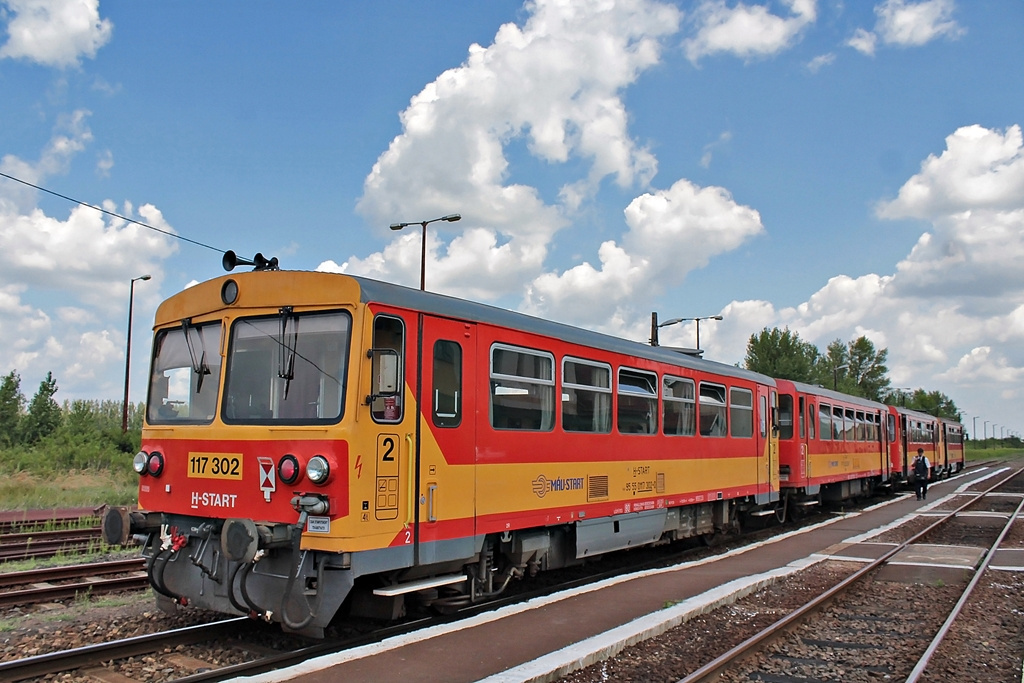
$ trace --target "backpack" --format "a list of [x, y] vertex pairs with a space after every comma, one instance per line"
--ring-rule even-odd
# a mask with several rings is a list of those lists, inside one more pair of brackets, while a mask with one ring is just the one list
[[928, 468], [927, 463], [924, 457], [920, 457], [915, 460], [914, 467], [914, 472], [917, 477], [923, 478], [927, 477], [928, 473]]

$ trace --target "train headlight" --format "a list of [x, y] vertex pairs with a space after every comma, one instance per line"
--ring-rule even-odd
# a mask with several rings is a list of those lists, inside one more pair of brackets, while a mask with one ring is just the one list
[[154, 452], [149, 455], [147, 462], [147, 471], [151, 476], [158, 477], [162, 472], [164, 468], [164, 459], [161, 453], [157, 452]]
[[147, 468], [148, 454], [143, 451], [139, 451], [134, 457], [133, 462], [133, 468], [140, 476], [147, 473]]
[[323, 455], [316, 455], [308, 461], [306, 468], [306, 475], [314, 485], [322, 485], [326, 483], [330, 475], [330, 466], [328, 461]]
[[284, 484], [289, 486], [295, 483], [299, 478], [301, 474], [301, 470], [298, 460], [294, 455], [286, 454], [279, 461], [277, 466], [279, 479]]

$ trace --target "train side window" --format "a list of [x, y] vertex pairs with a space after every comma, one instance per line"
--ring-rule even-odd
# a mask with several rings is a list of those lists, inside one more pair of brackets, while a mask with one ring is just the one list
[[853, 417], [853, 412], [849, 409], [846, 410], [846, 421], [843, 420], [843, 411], [836, 409], [838, 410], [833, 411], [833, 418], [839, 417], [840, 428], [843, 432], [842, 438], [848, 441], [854, 440], [854, 428], [855, 423]]
[[618, 400], [617, 415], [617, 428], [620, 433], [653, 434], [657, 433], [658, 399], [657, 374], [634, 370], [619, 368], [617, 395]]
[[868, 441], [868, 432], [864, 411], [856, 411], [856, 426], [857, 430], [856, 437], [856, 441]]
[[815, 405], [809, 403], [807, 417], [809, 439], [815, 439], [816, 422], [815, 411]]
[[834, 406], [832, 411], [833, 425], [833, 440], [842, 441], [845, 439], [846, 431], [846, 426], [844, 422], [844, 412], [842, 408], [838, 406]]
[[433, 401], [432, 416], [433, 424], [438, 427], [457, 427], [461, 422], [462, 347], [455, 341], [437, 340], [434, 345], [433, 354]]
[[779, 394], [779, 438], [787, 440], [792, 439], [793, 435], [793, 408], [794, 402], [792, 396], [787, 394]]
[[665, 375], [663, 379], [663, 434], [670, 435], [693, 436], [696, 432], [696, 410], [695, 387], [693, 380]]
[[611, 365], [567, 357], [562, 362], [562, 394], [561, 399], [562, 425], [564, 430], [574, 432], [609, 433], [611, 429]]
[[895, 442], [896, 438], [895, 429], [895, 417], [890, 413], [886, 413], [886, 422], [887, 442], [891, 443]]
[[404, 377], [404, 357], [405, 328], [403, 319], [386, 315], [379, 315], [374, 319], [372, 348], [376, 350], [384, 350], [392, 353], [373, 353], [371, 378], [381, 377], [383, 363], [397, 362], [397, 384], [394, 395], [384, 396], [374, 396], [371, 403], [371, 415], [376, 422], [396, 423], [401, 421], [404, 413], [403, 397]]
[[832, 440], [832, 425], [831, 406], [822, 403], [819, 407], [819, 424], [820, 440]]
[[699, 390], [698, 411], [700, 436], [723, 437], [727, 435], [727, 415], [726, 388], [720, 385], [701, 382]]
[[555, 409], [554, 404], [554, 391], [555, 385], [553, 372], [554, 356], [549, 353], [495, 343], [491, 350], [490, 385], [490, 424], [496, 429], [547, 431], [553, 430]]
[[730, 432], [732, 437], [748, 438], [753, 436], [753, 395], [750, 390], [732, 387], [729, 394], [730, 402]]

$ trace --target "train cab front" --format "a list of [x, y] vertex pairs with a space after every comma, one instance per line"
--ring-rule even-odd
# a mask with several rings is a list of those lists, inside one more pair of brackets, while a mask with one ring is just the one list
[[221, 612], [247, 614], [280, 623], [288, 630], [319, 636], [351, 588], [345, 553], [306, 551], [303, 536], [334, 535], [348, 513], [349, 451], [344, 429], [345, 387], [352, 323], [351, 313], [345, 309], [297, 311], [288, 305], [227, 317], [220, 310], [161, 326], [158, 313], [142, 447], [133, 464], [139, 476], [139, 512], [112, 508], [103, 521], [107, 542], [123, 542], [132, 537], [143, 543], [150, 581], [162, 599]]

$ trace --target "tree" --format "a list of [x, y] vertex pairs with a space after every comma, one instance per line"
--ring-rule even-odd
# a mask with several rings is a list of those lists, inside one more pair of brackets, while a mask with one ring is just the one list
[[789, 331], [788, 327], [783, 330], [776, 328], [765, 328], [757, 335], [751, 335], [748, 341], [744, 365], [746, 369], [761, 373], [776, 378], [811, 383], [814, 379], [814, 367], [819, 355], [818, 349], [813, 345], [800, 339], [798, 333]]
[[41, 382], [38, 390], [29, 404], [27, 413], [21, 421], [21, 433], [23, 441], [30, 444], [36, 443], [41, 439], [53, 433], [61, 424], [63, 415], [60, 406], [53, 398], [58, 388], [56, 382], [52, 376], [52, 372], [48, 372], [45, 379]]
[[897, 405], [935, 416], [954, 420], [958, 422], [962, 421], [962, 415], [952, 399], [941, 392], [937, 391], [928, 392], [920, 387], [912, 392], [890, 391], [885, 397], [885, 402], [891, 405]]
[[849, 344], [848, 351], [849, 364], [848, 375], [853, 378], [861, 396], [876, 401], [881, 401], [890, 384], [887, 374], [888, 370], [886, 363], [888, 350], [884, 349], [876, 351], [872, 342], [863, 335]]
[[821, 385], [841, 392], [874, 400], [881, 401], [890, 384], [887, 374], [888, 370], [886, 365], [887, 349], [876, 351], [872, 341], [862, 336], [846, 344], [837, 338], [829, 344], [825, 353], [816, 365], [816, 382]]
[[20, 377], [14, 369], [5, 376], [0, 384], [0, 446], [9, 446], [16, 443], [25, 402], [25, 398], [20, 391]]
[[846, 371], [848, 367], [847, 347], [841, 340], [836, 339], [827, 346], [824, 354], [819, 354], [814, 369], [814, 379], [812, 383], [846, 393], [850, 393], [846, 376]]

